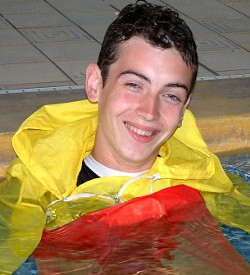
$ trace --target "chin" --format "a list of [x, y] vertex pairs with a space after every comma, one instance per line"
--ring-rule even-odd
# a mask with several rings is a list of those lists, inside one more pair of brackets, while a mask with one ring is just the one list
[[143, 164], [148, 162], [150, 158], [151, 160], [152, 158], [152, 156], [145, 156], [141, 154], [139, 155], [129, 155], [129, 156], [127, 155], [126, 157], [127, 161], [131, 162], [132, 163], [139, 164], [139, 163]]
[[131, 146], [131, 144], [127, 146], [126, 146], [120, 151], [120, 155], [122, 155], [124, 159], [125, 159], [129, 162], [133, 163], [146, 163], [153, 159], [157, 157], [157, 154], [158, 150], [147, 152], [147, 148], [143, 147], [144, 148], [137, 148], [140, 146], [134, 147], [136, 146]]

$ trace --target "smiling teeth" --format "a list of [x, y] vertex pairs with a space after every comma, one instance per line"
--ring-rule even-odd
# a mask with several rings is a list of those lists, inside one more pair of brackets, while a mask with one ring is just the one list
[[146, 131], [136, 128], [135, 127], [130, 125], [127, 123], [125, 123], [126, 127], [130, 130], [134, 132], [139, 135], [143, 136], [147, 136], [148, 137], [152, 135], [153, 133], [153, 131]]

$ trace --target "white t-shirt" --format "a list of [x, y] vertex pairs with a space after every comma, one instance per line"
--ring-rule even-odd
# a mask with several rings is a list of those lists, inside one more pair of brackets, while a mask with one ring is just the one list
[[125, 172], [113, 169], [106, 166], [95, 160], [91, 154], [89, 154], [84, 160], [85, 164], [96, 174], [100, 177], [111, 176], [124, 176], [135, 177], [148, 171], [148, 170], [137, 172], [131, 173], [133, 172]]

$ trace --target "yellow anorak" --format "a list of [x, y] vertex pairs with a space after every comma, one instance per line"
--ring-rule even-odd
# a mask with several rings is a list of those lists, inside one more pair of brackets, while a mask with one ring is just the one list
[[[97, 105], [84, 101], [44, 106], [27, 119], [13, 137], [13, 146], [18, 157], [8, 169], [6, 178], [0, 185], [0, 234], [1, 238], [0, 249], [0, 274], [10, 274], [34, 251], [40, 240], [42, 232], [45, 227], [49, 229], [56, 228], [75, 219], [81, 215], [116, 204], [117, 195], [123, 201], [148, 194], [172, 186], [183, 184], [200, 190], [205, 200], [207, 207], [218, 222], [237, 227], [249, 231], [250, 227], [249, 223], [250, 219], [248, 208], [250, 201], [245, 194], [249, 191], [244, 184], [234, 185], [224, 172], [217, 157], [209, 151], [198, 130], [193, 116], [190, 111], [186, 109], [182, 125], [174, 134], [161, 148], [157, 159], [148, 173], [138, 178], [132, 179], [128, 177], [107, 177], [94, 179], [76, 187], [77, 178], [84, 158], [90, 153], [93, 147], [97, 125], [98, 115]], [[110, 197], [115, 200], [110, 200], [105, 197]], [[105, 196], [93, 196], [93, 194]], [[68, 202], [66, 198], [71, 198]]]

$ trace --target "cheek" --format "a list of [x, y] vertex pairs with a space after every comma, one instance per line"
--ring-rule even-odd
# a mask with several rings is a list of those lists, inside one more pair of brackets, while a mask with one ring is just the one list
[[113, 125], [114, 121], [115, 120], [129, 109], [130, 103], [128, 99], [124, 97], [122, 97], [118, 95], [112, 95], [108, 97], [107, 97], [99, 103], [99, 119], [102, 123], [107, 124]]
[[133, 108], [137, 103], [136, 97], [128, 94], [123, 93], [119, 93], [121, 94], [118, 94], [111, 99], [112, 101], [113, 110], [114, 110], [118, 113], [122, 113]]
[[163, 122], [165, 126], [173, 126], [178, 125], [183, 115], [184, 111], [184, 107], [173, 106], [171, 105], [169, 106], [165, 106], [165, 108], [161, 108], [161, 117]]

